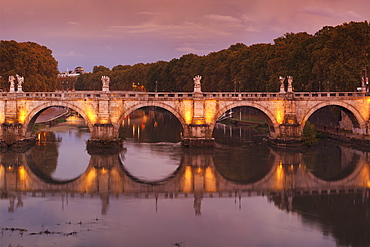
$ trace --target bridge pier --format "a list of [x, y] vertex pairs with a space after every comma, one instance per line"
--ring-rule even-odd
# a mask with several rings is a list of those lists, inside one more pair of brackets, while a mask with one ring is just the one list
[[92, 127], [91, 132], [91, 136], [89, 140], [87, 142], [87, 147], [88, 149], [93, 148], [120, 148], [122, 145], [122, 140], [119, 138], [117, 138], [118, 134], [113, 125], [113, 124], [109, 123], [105, 124], [101, 124], [95, 123]]
[[212, 133], [211, 128], [209, 124], [190, 124], [186, 126], [187, 130], [187, 131], [184, 132], [188, 134], [182, 138], [182, 146], [185, 147], [195, 147], [210, 148], [214, 147], [215, 143], [215, 139], [211, 137]]
[[36, 142], [36, 137], [32, 137], [26, 138], [24, 134], [25, 132], [25, 127], [23, 124], [19, 123], [8, 123], [6, 122], [1, 124], [1, 132], [0, 147], [13, 147], [18, 148], [27, 146]]

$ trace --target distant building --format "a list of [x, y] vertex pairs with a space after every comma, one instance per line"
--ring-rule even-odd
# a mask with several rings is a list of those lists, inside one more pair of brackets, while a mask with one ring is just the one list
[[74, 69], [74, 73], [79, 74], [83, 74], [84, 72], [84, 68], [79, 66], [80, 67], [77, 67]]
[[79, 75], [84, 73], [84, 68], [79, 66], [80, 67], [76, 67], [73, 71], [69, 71], [68, 68], [66, 72], [61, 72], [58, 74], [58, 78], [72, 77], [76, 77], [79, 76]]
[[58, 74], [58, 78], [60, 81], [59, 90], [64, 91], [73, 91], [75, 90], [74, 87], [79, 75], [84, 73], [84, 68], [79, 66], [80, 67], [77, 67], [72, 71], [67, 70], [66, 72], [62, 72]]

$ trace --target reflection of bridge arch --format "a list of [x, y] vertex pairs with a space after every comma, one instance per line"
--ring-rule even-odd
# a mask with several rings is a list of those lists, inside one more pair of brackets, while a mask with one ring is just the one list
[[86, 173], [89, 168], [87, 167], [85, 171], [81, 174], [77, 175], [75, 178], [63, 180], [57, 179], [55, 179], [51, 177], [46, 175], [41, 171], [39, 169], [33, 160], [33, 158], [31, 154], [31, 152], [27, 152], [25, 156], [27, 166], [34, 175], [43, 181], [50, 184], [60, 184], [60, 185], [64, 184], [68, 184], [80, 179], [81, 176]]
[[124, 175], [131, 179], [133, 181], [140, 184], [145, 184], [154, 186], [157, 185], [163, 184], [170, 181], [171, 180], [177, 176], [177, 174], [182, 173], [184, 168], [185, 167], [180, 164], [178, 165], [177, 169], [170, 174], [166, 177], [160, 180], [152, 181], [148, 181], [140, 179], [133, 175], [125, 168], [124, 163], [124, 158], [122, 157], [121, 153], [118, 158]]
[[[250, 101], [239, 101], [241, 102], [236, 102], [228, 104], [225, 105], [220, 108], [215, 115], [215, 116], [213, 120], [212, 132], [216, 122], [224, 113], [233, 108], [240, 107], [251, 107], [261, 111], [265, 116], [269, 126], [271, 127], [269, 129], [272, 136], [278, 136], [279, 134], [279, 123], [277, 119], [276, 120], [277, 115], [275, 112], [275, 114], [268, 109], [269, 108], [259, 103], [258, 102], [258, 101], [254, 102]], [[283, 116], [283, 112], [282, 111], [281, 116]]]
[[111, 155], [92, 155], [88, 167], [84, 173], [75, 179], [64, 183], [52, 181], [45, 181], [35, 174], [29, 167], [24, 153], [15, 153], [16, 159], [19, 164], [15, 166], [2, 162], [0, 169], [0, 191], [9, 191], [56, 192], [60, 191], [78, 193], [99, 193], [103, 192], [122, 193], [171, 193], [184, 194], [193, 193], [234, 192], [238, 191], [261, 192], [267, 193], [271, 192], [294, 191], [298, 193], [305, 191], [326, 191], [350, 188], [370, 188], [370, 169], [366, 157], [362, 157], [360, 162], [352, 173], [343, 179], [335, 181], [325, 181], [317, 178], [303, 165], [295, 165], [285, 164], [280, 155], [275, 155], [271, 170], [261, 179], [252, 183], [242, 184], [227, 180], [215, 169], [212, 154], [185, 154], [181, 164], [173, 174], [164, 180], [151, 183], [136, 180], [123, 169], [117, 154]]
[[39, 105], [31, 110], [28, 114], [25, 119], [24, 125], [26, 126], [26, 136], [29, 137], [32, 133], [32, 129], [38, 116], [45, 110], [48, 108], [52, 107], [56, 107], [60, 106], [64, 107], [69, 108], [77, 112], [83, 117], [89, 128], [91, 133], [91, 128], [93, 124], [91, 123], [89, 118], [87, 115], [86, 110], [84, 110], [70, 102], [66, 101], [59, 101], [57, 102], [49, 102]]
[[349, 104], [345, 102], [337, 101], [328, 101], [320, 103], [319, 103], [309, 108], [309, 109], [304, 115], [300, 123], [300, 127], [302, 131], [306, 123], [312, 114], [313, 114], [318, 110], [324, 107], [329, 106], [337, 106], [341, 108], [343, 108], [353, 114], [354, 120], [352, 117], [351, 119], [354, 126], [354, 128], [366, 128], [366, 122], [363, 118], [358, 109]]
[[342, 182], [346, 182], [350, 183], [357, 180], [362, 177], [363, 181], [358, 183], [356, 182], [352, 185], [355, 186], [362, 186], [366, 187], [370, 186], [370, 166], [368, 165], [368, 161], [366, 157], [367, 156], [364, 156], [362, 152], [354, 150], [349, 148], [343, 147], [340, 148], [344, 149], [348, 149], [352, 151], [352, 155], [359, 154], [359, 159], [355, 165], [355, 168], [347, 175], [343, 178], [335, 180], [325, 180], [316, 176], [312, 171], [308, 172], [308, 173], [304, 175], [308, 177], [310, 181], [312, 181], [319, 186], [321, 185], [324, 186], [329, 183], [333, 186], [337, 187], [344, 183]]

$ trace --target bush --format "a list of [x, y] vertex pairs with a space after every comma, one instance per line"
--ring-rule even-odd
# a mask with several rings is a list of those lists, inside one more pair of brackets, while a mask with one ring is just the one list
[[309, 122], [308, 121], [305, 125], [305, 126], [303, 129], [302, 135], [302, 139], [305, 144], [309, 146], [311, 146], [317, 143], [318, 141], [317, 136], [317, 132], [315, 126]]

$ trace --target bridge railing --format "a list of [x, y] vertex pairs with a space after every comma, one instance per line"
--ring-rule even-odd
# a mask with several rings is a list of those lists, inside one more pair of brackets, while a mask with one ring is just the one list
[[125, 91], [112, 91], [108, 92], [94, 91], [73, 91], [69, 92], [11, 92], [13, 93], [5, 92], [0, 92], [0, 99], [43, 99], [63, 100], [68, 99], [97, 99], [101, 98], [118, 99], [133, 99], [137, 100], [140, 99], [144, 100], [165, 99], [175, 98], [176, 99], [181, 98], [186, 99], [195, 97], [199, 98], [200, 97], [211, 99], [231, 99], [236, 100], [259, 99], [268, 99], [277, 98], [281, 99], [286, 97], [295, 98], [319, 98], [321, 99], [335, 97], [348, 97], [352, 98], [357, 97], [364, 97], [366, 93], [360, 92], [294, 92], [289, 94], [274, 92], [205, 92], [196, 94], [192, 92], [147, 92]]

